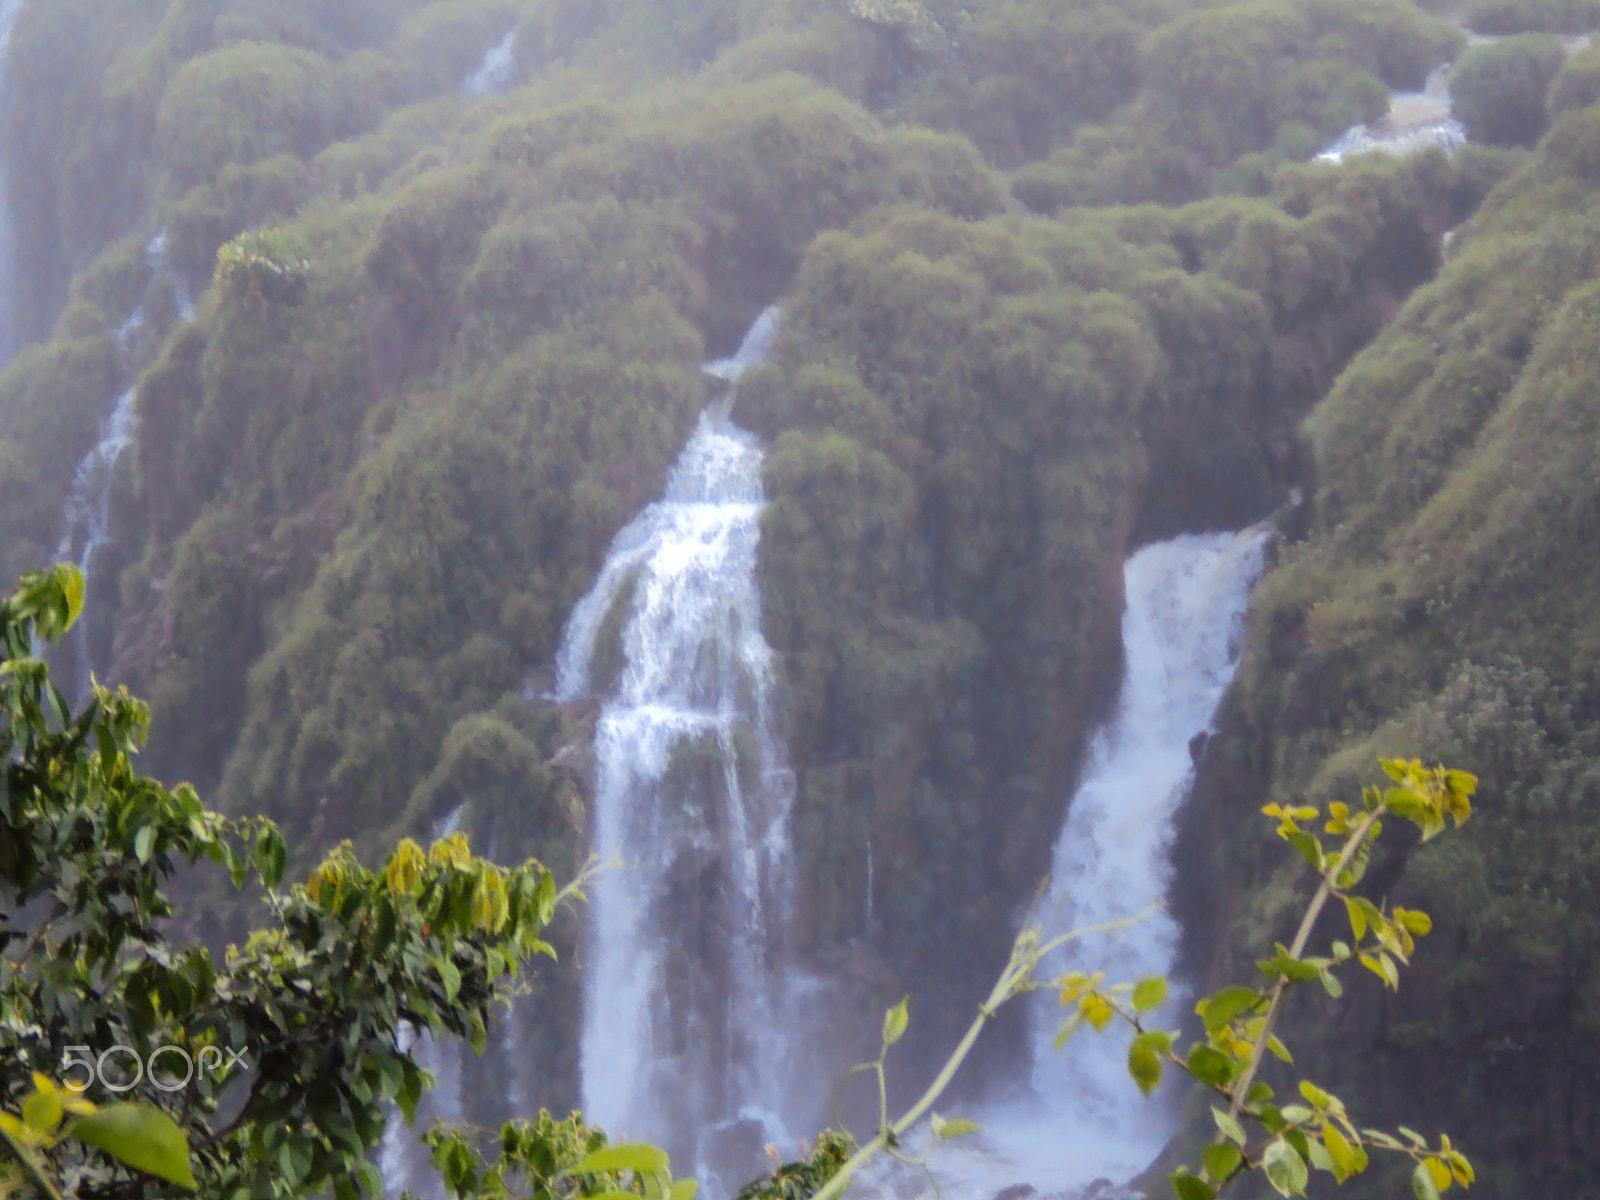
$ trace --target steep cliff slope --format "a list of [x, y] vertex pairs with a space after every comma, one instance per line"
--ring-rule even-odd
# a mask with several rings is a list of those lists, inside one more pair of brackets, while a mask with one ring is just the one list
[[[1377, 754], [1436, 757], [1482, 776], [1476, 820], [1448, 843], [1392, 850], [1375, 875], [1396, 903], [1420, 903], [1436, 917], [1416, 974], [1397, 998], [1363, 986], [1351, 1005], [1303, 1011], [1316, 1050], [1302, 1066], [1359, 1096], [1379, 1117], [1431, 1111], [1474, 1151], [1498, 1192], [1593, 1192], [1593, 1137], [1600, 1099], [1587, 1031], [1593, 1026], [1600, 896], [1595, 893], [1596, 667], [1600, 663], [1597, 432], [1600, 212], [1596, 208], [1596, 109], [1561, 114], [1534, 157], [1453, 236], [1449, 261], [1345, 372], [1303, 427], [1317, 482], [1302, 526], [1254, 597], [1244, 661], [1220, 737], [1209, 746], [1189, 819], [1179, 891], [1200, 912], [1202, 895], [1222, 897], [1213, 921], [1193, 932], [1192, 949], [1202, 972], [1234, 972], [1278, 935], [1293, 900], [1289, 865], [1251, 840], [1225, 837], [1267, 799], [1340, 797], [1371, 777]], [[1221, 952], [1228, 938], [1242, 939], [1243, 953]]]

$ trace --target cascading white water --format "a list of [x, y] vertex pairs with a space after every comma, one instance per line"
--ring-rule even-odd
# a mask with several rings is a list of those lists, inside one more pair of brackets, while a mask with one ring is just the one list
[[[559, 698], [568, 701], [595, 689], [604, 697], [595, 735], [597, 774], [593, 819], [593, 848], [607, 868], [590, 891], [581, 1054], [585, 1116], [616, 1134], [654, 1139], [693, 1159], [701, 1175], [714, 1175], [729, 1145], [780, 1139], [784, 1059], [779, 931], [789, 868], [786, 820], [794, 791], [771, 715], [772, 654], [761, 633], [756, 557], [763, 498], [761, 446], [728, 419], [731, 395], [705, 413], [669, 476], [666, 492], [616, 536], [594, 589], [574, 608], [559, 656]], [[731, 382], [764, 356], [777, 320], [770, 309], [754, 325], [736, 356], [707, 365], [708, 373]], [[613, 664], [615, 680], [594, 678], [605, 662]]]
[[[1233, 674], [1248, 592], [1261, 571], [1267, 530], [1261, 525], [1241, 532], [1183, 536], [1142, 549], [1125, 563], [1126, 607], [1122, 621], [1125, 673], [1115, 718], [1095, 737], [1083, 778], [1058, 839], [1048, 891], [1030, 919], [1044, 937], [1150, 913], [1127, 930], [1071, 943], [1040, 968], [1041, 979], [1072, 971], [1105, 971], [1110, 984], [1173, 972], [1179, 928], [1164, 906], [1172, 822], [1192, 779], [1191, 739], [1207, 731]], [[1145, 1101], [1127, 1075], [1125, 1034], [1080, 1032], [1058, 1053], [1051, 1044], [1065, 1014], [1047, 989], [1032, 1000], [1033, 1071], [1025, 1098], [978, 1115], [983, 1133], [950, 1146], [929, 1147], [930, 1164], [949, 1194], [981, 1198], [1023, 1181], [1043, 1192], [1077, 1192], [1098, 1178], [1124, 1183], [1151, 1163], [1174, 1131], [1176, 1118], [1161, 1095]], [[1162, 1016], [1175, 1024], [1177, 997]]]
[[[95, 557], [110, 539], [111, 495], [118, 459], [132, 441], [135, 423], [135, 392], [131, 387], [120, 396], [102, 426], [96, 444], [77, 465], [64, 514], [64, 531], [56, 549], [56, 560], [75, 562], [84, 580], [86, 609], [94, 583]], [[86, 694], [95, 665], [87, 625], [81, 621], [67, 636], [75, 668], [74, 686], [80, 695]]]
[[[1153, 914], [1119, 935], [1073, 942], [1043, 968], [1046, 973], [1104, 970], [1113, 983], [1172, 973], [1178, 945], [1178, 926], [1163, 904], [1169, 875], [1168, 846], [1173, 818], [1188, 790], [1192, 771], [1191, 738], [1207, 732], [1235, 667], [1242, 619], [1251, 586], [1261, 570], [1266, 531], [1258, 526], [1243, 532], [1185, 536], [1148, 547], [1131, 557], [1125, 567], [1127, 603], [1122, 625], [1126, 662], [1122, 693], [1115, 719], [1094, 742], [1084, 781], [1075, 796], [1057, 845], [1049, 890], [1037, 916], [1045, 931], [1090, 927], [1155, 909]], [[1034, 1089], [1063, 1128], [1072, 1128], [1087, 1180], [1097, 1175], [1127, 1176], [1149, 1163], [1173, 1129], [1155, 1115], [1128, 1080], [1125, 1050], [1116, 1039], [1085, 1036], [1066, 1054], [1053, 1053], [1052, 1040], [1063, 1015], [1047, 996], [1034, 1010], [1035, 1044]]]
[[479, 97], [497, 93], [508, 87], [515, 64], [516, 30], [514, 27], [488, 50], [480, 63], [462, 82], [462, 90], [470, 95]]
[[1450, 65], [1434, 69], [1421, 92], [1399, 93], [1392, 95], [1389, 114], [1374, 123], [1353, 126], [1316, 157], [1317, 161], [1337, 164], [1352, 156], [1372, 152], [1403, 156], [1436, 146], [1451, 152], [1467, 142], [1466, 128], [1452, 114], [1452, 101], [1448, 84]]

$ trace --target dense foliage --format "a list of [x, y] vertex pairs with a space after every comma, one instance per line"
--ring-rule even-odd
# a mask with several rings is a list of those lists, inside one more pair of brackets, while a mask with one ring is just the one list
[[[1439, 907], [1481, 946], [1514, 946], [1574, 1029], [1589, 949], [1551, 914], [1583, 903], [1581, 780], [1590, 761], [1583, 376], [1590, 197], [1600, 172], [1595, 51], [1561, 62], [1547, 37], [1466, 51], [1460, 30], [1404, 0], [923, 0], [698, 0], [670, 5], [624, 0], [53, 0], [24, 6], [11, 44], [5, 138], [25, 347], [0, 378], [0, 574], [52, 560], [74, 472], [119, 393], [135, 387], [138, 441], [116, 464], [109, 541], [91, 562], [86, 644], [98, 675], [151, 697], [150, 771], [207, 788], [227, 814], [269, 814], [308, 867], [347, 837], [365, 862], [454, 815], [503, 862], [538, 853], [564, 877], [583, 861], [592, 712], [545, 701], [562, 626], [617, 529], [652, 497], [709, 393], [697, 363], [727, 349], [768, 302], [785, 305], [773, 364], [742, 386], [738, 415], [770, 443], [761, 575], [796, 773], [800, 924], [813, 965], [879, 1005], [910, 989], [926, 1001], [910, 1050], [929, 1063], [1000, 964], [996, 939], [1040, 876], [1091, 727], [1113, 699], [1122, 559], [1149, 538], [1255, 520], [1314, 484], [1315, 529], [1262, 592], [1231, 733], [1206, 770], [1240, 757], [1255, 800], [1333, 777], [1390, 721], [1436, 719], [1423, 749], [1504, 779], [1514, 801], [1463, 839], [1483, 861], [1429, 877], [1464, 890]], [[1307, 166], [1316, 150], [1460, 53], [1459, 97], [1476, 137], [1541, 147]], [[1475, 984], [1421, 963], [1445, 1014], [1403, 1036], [1478, 1047], [1456, 1111], [1479, 1112], [1493, 1045], [1530, 1043], [1471, 1013]], [[518, 1027], [556, 1105], [574, 1098], [576, 990], [570, 973], [533, 980], [544, 1021]], [[1583, 3], [1480, 0], [1471, 19], [1486, 30], [1566, 32], [1589, 20]], [[1247, 929], [1266, 937], [1285, 886], [1252, 859]], [[508, 90], [463, 88], [488, 49], [515, 32]], [[1466, 731], [1510, 711], [1503, 773]], [[1364, 1083], [1398, 1106], [1429, 1073], [1396, 1068]], [[220, 926], [244, 929], [232, 890], [202, 883]], [[1518, 805], [1561, 813], [1536, 834], [1506, 835]], [[487, 1086], [466, 1089], [474, 1120], [501, 1118]], [[867, 922], [867, 855], [873, 854], [881, 901]], [[1502, 616], [1516, 606], [1544, 627], [1521, 635]], [[1226, 850], [1201, 839], [1191, 870]], [[1510, 847], [1538, 843], [1536, 871]]]
[[[1585, 1042], [1597, 963], [1592, 827], [1597, 767], [1595, 489], [1595, 302], [1600, 233], [1593, 210], [1593, 108], [1560, 114], [1532, 162], [1496, 192], [1452, 243], [1450, 261], [1349, 369], [1306, 425], [1318, 483], [1300, 531], [1257, 591], [1237, 691], [1204, 766], [1187, 839], [1185, 894], [1207, 891], [1242, 872], [1250, 885], [1222, 902], [1236, 914], [1195, 937], [1196, 958], [1208, 962], [1223, 928], [1263, 945], [1292, 893], [1273, 865], [1207, 835], [1263, 800], [1323, 799], [1343, 791], [1375, 754], [1404, 744], [1495, 779], [1477, 824], [1446, 844], [1397, 848], [1375, 865], [1399, 902], [1427, 904], [1446, 953], [1418, 958], [1414, 988], [1425, 998], [1422, 1015], [1399, 1017], [1372, 999], [1329, 1033], [1310, 1064], [1345, 1062], [1327, 1077], [1396, 1114], [1424, 1098], [1448, 1097], [1459, 1135], [1477, 1148], [1494, 1187], [1560, 1189], [1588, 1195], [1595, 1165], [1585, 1135], [1598, 1097]], [[1358, 1072], [1342, 1057], [1352, 1043], [1368, 1048]]]

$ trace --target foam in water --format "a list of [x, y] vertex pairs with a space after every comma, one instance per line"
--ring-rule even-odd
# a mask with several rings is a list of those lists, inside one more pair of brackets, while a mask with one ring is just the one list
[[[595, 587], [574, 609], [558, 659], [560, 699], [571, 700], [595, 688], [605, 696], [595, 733], [594, 851], [608, 867], [589, 891], [581, 1058], [585, 1116], [614, 1134], [657, 1140], [709, 1178], [724, 1166], [736, 1173], [765, 1140], [788, 1140], [776, 1115], [783, 1103], [784, 1022], [778, 918], [784, 911], [790, 859], [786, 823], [793, 790], [771, 715], [772, 652], [762, 637], [755, 563], [763, 498], [761, 445], [728, 419], [731, 396], [705, 413], [669, 476], [666, 492], [616, 536]], [[771, 308], [758, 319], [738, 353], [705, 369], [731, 383], [764, 357], [777, 322]], [[593, 677], [601, 662], [614, 663], [615, 680]]]
[[[1261, 570], [1267, 530], [1258, 526], [1241, 532], [1183, 536], [1142, 549], [1125, 564], [1126, 608], [1121, 624], [1126, 668], [1116, 715], [1092, 744], [1089, 762], [1057, 843], [1048, 891], [1030, 920], [1046, 936], [1135, 916], [1150, 909], [1155, 912], [1123, 932], [1072, 942], [1041, 967], [1041, 979], [1072, 971], [1105, 971], [1111, 984], [1172, 973], [1178, 944], [1177, 922], [1164, 908], [1172, 820], [1188, 791], [1192, 770], [1191, 739], [1207, 731], [1234, 671], [1242, 619], [1251, 586]], [[1043, 1192], [1080, 1192], [1095, 1179], [1125, 1183], [1152, 1162], [1176, 1128], [1176, 1116], [1163, 1095], [1145, 1100], [1126, 1074], [1127, 1034], [1115, 1026], [1102, 1035], [1080, 1030], [1060, 1053], [1050, 1045], [1064, 1014], [1048, 989], [1032, 997], [1034, 1066], [1026, 1098], [979, 1115], [983, 1133], [950, 1146], [930, 1147], [930, 1164], [952, 1195], [983, 1197], [1023, 1181]], [[1159, 1018], [1175, 1025], [1178, 997]]]
[[509, 85], [515, 65], [516, 29], [513, 28], [488, 50], [480, 63], [462, 82], [462, 90], [468, 94], [477, 97], [495, 94], [503, 90]]

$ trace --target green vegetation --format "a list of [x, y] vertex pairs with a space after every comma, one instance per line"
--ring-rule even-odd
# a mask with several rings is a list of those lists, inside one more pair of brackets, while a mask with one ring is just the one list
[[[541, 937], [567, 895], [535, 859], [509, 870], [472, 856], [460, 833], [436, 839], [427, 852], [403, 838], [379, 871], [367, 871], [341, 843], [298, 885], [281, 892], [288, 850], [273, 823], [209, 813], [189, 786], [170, 792], [132, 769], [150, 714], [125, 692], [96, 687], [82, 711], [72, 711], [33, 651], [65, 634], [82, 610], [83, 580], [72, 567], [31, 573], [0, 607], [0, 744], [6, 763], [0, 867], [0, 1186], [29, 1200], [187, 1192], [234, 1197], [381, 1196], [384, 1183], [370, 1157], [397, 1107], [409, 1125], [431, 1080], [413, 1053], [415, 1031], [463, 1037], [482, 1054], [493, 1014], [530, 956], [555, 953]], [[1027, 928], [963, 1038], [921, 1097], [891, 1124], [885, 1059], [910, 1026], [905, 998], [885, 1013], [877, 1059], [878, 1131], [859, 1151], [842, 1131], [825, 1131], [808, 1155], [743, 1188], [740, 1200], [834, 1200], [871, 1156], [894, 1149], [925, 1114], [936, 1138], [959, 1138], [978, 1126], [932, 1112], [998, 1008], [1015, 997], [1048, 986], [1072, 1012], [1057, 1045], [1083, 1022], [1100, 1031], [1120, 1015], [1134, 1030], [1127, 1061], [1134, 1083], [1148, 1096], [1168, 1065], [1188, 1073], [1229, 1104], [1212, 1111], [1220, 1134], [1204, 1152], [1202, 1171], [1172, 1173], [1179, 1200], [1211, 1200], [1222, 1187], [1258, 1169], [1284, 1197], [1302, 1195], [1312, 1167], [1344, 1180], [1365, 1170], [1375, 1150], [1410, 1160], [1421, 1200], [1475, 1177], [1469, 1161], [1442, 1135], [1437, 1150], [1402, 1126], [1407, 1139], [1353, 1125], [1343, 1101], [1304, 1079], [1297, 1088], [1308, 1104], [1277, 1105], [1258, 1073], [1267, 1054], [1293, 1061], [1276, 1032], [1283, 999], [1294, 984], [1315, 980], [1336, 999], [1341, 968], [1359, 961], [1393, 989], [1431, 918], [1416, 909], [1380, 907], [1357, 893], [1385, 816], [1411, 821], [1426, 841], [1470, 816], [1475, 779], [1461, 772], [1385, 761], [1394, 788], [1366, 788], [1357, 807], [1332, 802], [1325, 815], [1331, 849], [1307, 823], [1324, 819], [1316, 806], [1265, 809], [1319, 879], [1292, 946], [1259, 963], [1267, 988], [1227, 987], [1196, 1004], [1206, 1035], [1179, 1055], [1175, 1033], [1146, 1027], [1168, 990], [1160, 977], [1105, 986], [1103, 974], [1037, 980], [1037, 967], [1057, 946], [1107, 929], [1073, 931], [1047, 940]], [[673, 1179], [666, 1154], [648, 1144], [609, 1144], [576, 1114], [560, 1121], [546, 1112], [505, 1123], [493, 1137], [437, 1124], [424, 1138], [452, 1196], [694, 1200], [695, 1181]], [[258, 881], [270, 923], [224, 954], [168, 940], [176, 907], [165, 889], [203, 861], [226, 872], [233, 889]], [[1325, 956], [1306, 954], [1309, 938], [1328, 900], [1344, 904], [1352, 932]], [[87, 1096], [132, 1096], [103, 1106]], [[50, 1074], [84, 1072], [58, 1086]]]
[[[1579, 1028], [1591, 949], [1561, 916], [1593, 909], [1582, 885], [1593, 650], [1587, 340], [1600, 134], [1594, 51], [1561, 63], [1544, 37], [1467, 52], [1456, 93], [1483, 147], [1329, 168], [1302, 161], [1463, 49], [1460, 32], [1404, 0], [979, 0], [975, 3], [491, 0], [54, 0], [24, 7], [14, 37], [6, 139], [27, 347], [0, 376], [0, 568], [15, 574], [52, 558], [72, 473], [118, 393], [137, 386], [138, 442], [118, 463], [113, 545], [93, 583], [97, 669], [152, 699], [151, 773], [211, 789], [224, 813], [270, 815], [309, 866], [346, 838], [365, 862], [459, 810], [478, 843], [533, 852], [568, 876], [582, 863], [590, 715], [543, 701], [561, 629], [616, 530], [652, 498], [710, 392], [699, 370], [775, 299], [786, 313], [772, 365], [741, 385], [738, 417], [769, 442], [761, 578], [794, 769], [805, 949], [824, 974], [867, 958], [866, 999], [920, 998], [906, 1057], [934, 1063], [1003, 965], [995, 939], [1038, 879], [1091, 729], [1114, 697], [1121, 561], [1147, 539], [1261, 519], [1297, 484], [1314, 486], [1314, 519], [1261, 592], [1229, 729], [1210, 758], [1196, 811], [1225, 814], [1186, 841], [1188, 879], [1228, 860], [1242, 931], [1268, 937], [1287, 885], [1263, 862], [1222, 842], [1243, 802], [1327, 795], [1404, 741], [1505, 782], [1492, 811], [1450, 849], [1390, 850], [1397, 870], [1497, 972], [1546, 980], [1557, 1031]], [[1399, 1031], [1405, 1065], [1330, 1080], [1386, 1117], [1436, 1091], [1501, 1182], [1519, 1174], [1548, 1120], [1488, 1129], [1489, 1079], [1511, 1052], [1470, 1048], [1471, 1071], [1448, 1080], [1428, 1066], [1449, 1047], [1530, 1046], [1527, 1093], [1569, 1094], [1555, 1034], [1473, 1013], [1487, 975], [1418, 960], [1438, 1005]], [[575, 983], [558, 973], [534, 981], [550, 1019], [530, 1035], [560, 1097], [572, 1094]], [[512, 89], [471, 99], [460, 80], [515, 26]], [[1504, 28], [1567, 29], [1579, 8], [1520, 3]], [[882, 899], [867, 930], [861, 896], [870, 845]], [[225, 928], [244, 928], [238, 896], [205, 890]], [[1500, 711], [1518, 714], [1504, 743], [1470, 731]], [[197, 300], [185, 323], [167, 267]]]
[[1463, 55], [1450, 76], [1454, 108], [1470, 138], [1498, 145], [1532, 145], [1546, 127], [1546, 95], [1565, 59], [1560, 41], [1551, 34], [1520, 34], [1469, 50]]
[[[1216, 939], [1239, 932], [1261, 950], [1283, 895], [1272, 864], [1217, 845], [1204, 828], [1226, 828], [1255, 804], [1339, 795], [1376, 755], [1404, 744], [1496, 780], [1483, 820], [1446, 845], [1397, 847], [1374, 863], [1398, 902], [1426, 904], [1451, 955], [1417, 963], [1417, 989], [1430, 998], [1425, 1015], [1388, 1019], [1377, 1009], [1301, 1049], [1300, 1062], [1393, 1115], [1426, 1098], [1447, 1097], [1458, 1134], [1473, 1146], [1492, 1187], [1588, 1192], [1589, 1152], [1565, 1140], [1567, 1106], [1588, 1104], [1587, 1058], [1571, 1046], [1588, 1019], [1600, 907], [1590, 886], [1597, 651], [1593, 446], [1597, 391], [1594, 311], [1600, 232], [1592, 206], [1594, 109], [1563, 112], [1536, 154], [1461, 231], [1437, 280], [1418, 291], [1368, 350], [1357, 357], [1304, 427], [1318, 482], [1303, 528], [1257, 591], [1236, 691], [1202, 776], [1183, 842], [1181, 896], [1248, 879], [1220, 901], [1238, 915], [1196, 934], [1192, 953], [1207, 962]], [[1371, 1048], [1359, 1073], [1339, 1058], [1352, 1041]], [[1470, 1080], [1443, 1066], [1463, 1051], [1471, 1057]]]

